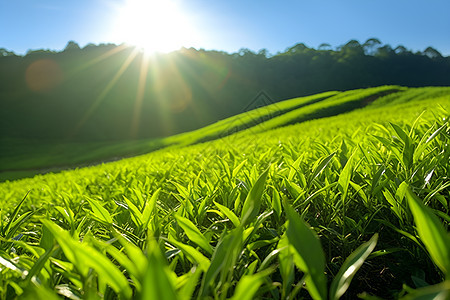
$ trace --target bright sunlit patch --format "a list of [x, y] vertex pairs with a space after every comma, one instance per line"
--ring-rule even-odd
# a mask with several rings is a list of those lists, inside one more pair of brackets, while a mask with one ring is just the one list
[[123, 5], [118, 8], [118, 13], [114, 33], [114, 39], [143, 48], [146, 52], [169, 52], [191, 44], [195, 38], [195, 34], [188, 17], [175, 0], [126, 0]]

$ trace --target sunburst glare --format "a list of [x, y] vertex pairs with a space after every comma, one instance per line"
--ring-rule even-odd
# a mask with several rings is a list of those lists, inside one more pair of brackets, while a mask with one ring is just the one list
[[117, 7], [117, 16], [113, 32], [114, 39], [142, 48], [146, 52], [169, 52], [184, 47], [191, 46], [192, 42], [197, 38], [197, 34], [187, 13], [183, 11], [181, 5], [173, 0], [126, 0], [121, 6]]

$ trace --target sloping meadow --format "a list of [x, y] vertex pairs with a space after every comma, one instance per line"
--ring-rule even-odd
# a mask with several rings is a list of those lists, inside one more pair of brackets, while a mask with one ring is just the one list
[[254, 299], [292, 299], [297, 298], [330, 299], [378, 296], [384, 298], [448, 297], [450, 289], [449, 182], [450, 167], [449, 126], [450, 97], [443, 95], [396, 103], [389, 94], [385, 106], [372, 106], [344, 114], [262, 132], [245, 131], [209, 142], [181, 148], [164, 149], [142, 156], [97, 166], [0, 184], [1, 209], [0, 240], [0, 298], [56, 299], [63, 296], [72, 299], [90, 298], [121, 299]]

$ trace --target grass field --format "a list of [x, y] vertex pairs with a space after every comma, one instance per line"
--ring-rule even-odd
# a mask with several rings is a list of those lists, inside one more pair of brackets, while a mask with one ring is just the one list
[[183, 136], [169, 138], [168, 147], [140, 156], [95, 166], [0, 183], [0, 299], [57, 299], [62, 296], [71, 299], [227, 299], [354, 299], [358, 296], [367, 298], [446, 299], [450, 294], [450, 238], [449, 234], [450, 158], [450, 88], [421, 88], [381, 87], [307, 98], [260, 109], [242, 123], [230, 122], [232, 129], [220, 122]]
[[308, 97], [302, 97], [285, 101], [246, 112], [236, 116], [226, 119], [192, 132], [188, 132], [171, 137], [151, 140], [96, 142], [45, 141], [22, 139], [23, 140], [5, 138], [0, 140], [0, 181], [19, 179], [25, 177], [31, 177], [40, 173], [62, 170], [66, 168], [98, 163], [150, 152], [157, 149], [175, 145], [187, 145], [201, 141], [214, 139], [256, 125], [261, 122], [284, 113], [316, 102], [338, 93], [339, 92], [328, 92]]
[[[344, 92], [329, 92], [272, 103], [270, 99], [265, 102], [265, 106], [258, 109], [246, 110], [240, 114], [220, 121], [200, 129], [165, 138], [146, 140], [95, 142], [66, 141], [17, 139], [5, 138], [0, 139], [0, 181], [13, 180], [44, 173], [60, 171], [65, 169], [91, 165], [146, 153], [169, 146], [184, 146], [223, 137], [249, 128], [253, 133], [297, 122], [330, 116], [362, 107], [384, 94], [406, 90], [400, 87], [392, 86], [381, 87], [363, 90], [355, 90]], [[256, 105], [259, 103], [250, 103]]]

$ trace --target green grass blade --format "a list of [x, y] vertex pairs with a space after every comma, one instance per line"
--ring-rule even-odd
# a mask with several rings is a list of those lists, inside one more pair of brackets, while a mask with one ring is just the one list
[[185, 187], [180, 184], [176, 182], [172, 182], [172, 183], [177, 189], [179, 193], [184, 199], [188, 199], [189, 197], [189, 192]]
[[348, 191], [348, 187], [353, 173], [353, 162], [355, 154], [358, 148], [355, 148], [355, 150], [351, 155], [344, 167], [340, 175], [338, 180], [339, 188], [342, 194], [342, 201], [344, 202], [347, 196]]
[[141, 191], [139, 189], [133, 188], [135, 189], [132, 189], [135, 195], [137, 200], [138, 200], [138, 207], [141, 207], [142, 208], [144, 204], [144, 199], [143, 199]]
[[255, 299], [255, 295], [258, 290], [265, 280], [265, 277], [270, 273], [271, 269], [266, 269], [265, 271], [258, 273], [250, 275], [246, 275], [241, 278], [238, 283], [234, 294], [231, 300], [250, 300]]
[[403, 221], [403, 219], [402, 214], [396, 199], [393, 197], [389, 190], [382, 191], [385, 198], [391, 206], [390, 205], [391, 210], [395, 213], [400, 220]]
[[400, 139], [404, 142], [405, 146], [413, 144], [412, 143], [412, 141], [408, 134], [399, 126], [395, 124], [391, 123], [390, 124], [397, 134]]
[[[430, 142], [434, 140], [441, 132], [445, 130], [448, 125], [448, 123], [446, 123], [440, 127], [436, 130], [425, 140], [424, 141], [424, 136], [417, 146], [417, 148], [414, 154], [414, 156], [415, 162], [419, 156], [424, 153], [424, 150], [428, 147]], [[430, 133], [428, 132], [433, 128], [430, 128], [429, 131], [426, 132], [426, 134]]]
[[214, 201], [214, 203], [225, 216], [233, 223], [235, 227], [238, 227], [240, 224], [239, 218], [234, 214], [232, 210], [231, 210], [225, 206], [218, 203]]
[[271, 263], [279, 254], [282, 250], [280, 249], [275, 249], [267, 255], [261, 263], [258, 269], [258, 271], [261, 271], [267, 268], [269, 263]]
[[113, 234], [119, 241], [125, 251], [127, 255], [133, 263], [138, 271], [139, 276], [141, 277], [145, 274], [148, 264], [147, 258], [146, 257], [141, 249], [128, 240], [124, 238], [124, 237], [117, 233]]
[[313, 181], [326, 167], [331, 161], [332, 159], [336, 154], [336, 152], [334, 152], [332, 153], [323, 159], [322, 160], [318, 166], [316, 167], [311, 176], [311, 178], [309, 182], [309, 185], [310, 187]]
[[235, 177], [239, 172], [245, 164], [248, 161], [246, 160], [243, 161], [237, 166], [233, 169], [232, 173], [232, 177]]
[[177, 241], [173, 240], [169, 240], [168, 242], [172, 244], [183, 252], [193, 263], [197, 263], [199, 267], [202, 271], [206, 272], [207, 270], [210, 266], [210, 260], [197, 250], [195, 248]]
[[419, 198], [408, 188], [406, 192], [406, 196], [411, 211], [413, 215], [417, 230], [420, 238], [434, 262], [448, 278], [450, 275], [450, 238], [439, 219], [432, 213], [429, 208], [425, 206]]
[[383, 165], [381, 165], [376, 172], [373, 177], [371, 181], [371, 187], [370, 192], [373, 196], [375, 190], [383, 175], [385, 174], [386, 170], [385, 166]]
[[142, 220], [143, 218], [141, 213], [135, 204], [126, 197], [124, 195], [123, 197], [126, 203], [131, 214], [132, 221], [136, 224], [137, 227], [142, 226], [143, 220]]
[[[6, 237], [8, 235], [9, 231], [10, 228], [13, 222], [15, 221], [20, 209], [29, 193], [31, 192], [29, 191], [28, 191], [21, 201], [17, 204], [13, 212], [10, 217], [8, 222], [4, 228], [2, 228], [2, 233], [3, 237]], [[13, 233], [8, 236], [10, 236], [14, 235], [14, 231]]]
[[53, 248], [55, 241], [53, 236], [51, 232], [44, 226], [42, 226], [42, 233], [41, 238], [39, 244], [39, 246], [47, 251], [48, 251]]
[[375, 247], [378, 239], [378, 234], [374, 234], [369, 241], [363, 244], [350, 254], [344, 262], [339, 271], [333, 280], [330, 288], [329, 299], [335, 300], [340, 298], [346, 291], [350, 285], [352, 279], [355, 274], [362, 265], [366, 258], [368, 257]]
[[38, 259], [33, 265], [28, 274], [26, 279], [28, 284], [32, 279], [33, 277], [39, 273], [52, 254], [53, 252], [53, 248], [48, 250], [43, 254]]
[[406, 168], [412, 167], [411, 166], [413, 162], [414, 150], [413, 140], [412, 142], [412, 140], [407, 133], [404, 132], [402, 128], [395, 124], [391, 123], [390, 124], [394, 129], [397, 134], [404, 144], [402, 160]]
[[126, 278], [107, 257], [103, 255], [94, 248], [86, 244], [82, 244], [77, 241], [73, 240], [69, 233], [50, 221], [45, 219], [40, 222], [51, 232], [58, 243], [61, 247], [68, 260], [72, 262], [81, 273], [86, 277], [90, 268], [94, 269], [97, 273], [114, 291], [122, 295], [126, 298], [130, 298], [132, 294], [131, 289]]
[[268, 169], [260, 175], [251, 189], [245, 200], [242, 211], [241, 216], [241, 222], [244, 227], [253, 221], [259, 213], [262, 201], [263, 191], [264, 193], [265, 184], [269, 169]]
[[225, 277], [231, 271], [232, 271], [239, 254], [242, 250], [243, 236], [243, 230], [242, 226], [240, 226], [232, 231], [232, 232], [222, 237], [219, 241], [212, 256], [211, 260], [211, 264], [203, 278], [200, 291], [200, 294], [202, 297], [208, 295], [210, 287], [220, 272], [223, 275], [220, 277]]
[[295, 251], [294, 260], [298, 268], [302, 271], [307, 274], [305, 281], [308, 291], [313, 299], [326, 299], [327, 295], [326, 279], [324, 274], [325, 268], [325, 256], [318, 237], [315, 232], [311, 230], [307, 224], [303, 220], [296, 212], [295, 210], [288, 205], [285, 206], [286, 211], [289, 222], [286, 233], [289, 241]]
[[208, 253], [212, 255], [213, 251], [213, 250], [207, 239], [205, 237], [195, 225], [188, 219], [178, 215], [175, 215], [176, 220], [178, 224], [184, 231], [190, 240], [199, 246]]
[[[97, 239], [92, 238], [92, 241], [97, 248], [105, 251], [121, 266], [132, 276], [139, 279], [142, 274], [139, 269], [139, 267], [135, 264], [133, 262], [124, 252], [118, 249], [114, 246], [105, 242], [96, 240]], [[136, 283], [138, 290], [140, 290], [139, 282]], [[146, 261], [144, 265], [146, 265]]]
[[287, 240], [286, 234], [283, 234], [279, 241], [277, 246], [277, 250], [279, 250], [279, 270], [282, 280], [282, 299], [286, 299], [286, 298], [291, 292], [294, 281], [294, 265], [293, 256], [290, 250], [289, 243], [288, 238]]
[[215, 250], [211, 260], [211, 264], [205, 275], [203, 277], [201, 289], [201, 296], [206, 296], [213, 282], [217, 276], [222, 270], [225, 264], [225, 258], [227, 249], [229, 242], [230, 236], [226, 236], [220, 240]]
[[448, 123], [445, 124], [440, 127], [428, 137], [425, 143], [427, 143], [427, 144], [439, 135], [439, 133], [445, 129], [447, 127]]
[[112, 218], [110, 214], [98, 201], [88, 198], [87, 197], [87, 201], [90, 203], [92, 210], [92, 212], [93, 216], [101, 222], [108, 224], [112, 224], [113, 222]]
[[176, 300], [178, 299], [176, 291], [169, 275], [170, 270], [167, 265], [166, 261], [161, 252], [158, 244], [155, 240], [150, 240], [148, 248], [148, 263], [149, 267], [147, 269], [142, 283], [143, 289], [140, 299], [153, 299]]
[[74, 225], [73, 216], [73, 212], [70, 210], [69, 212], [66, 208], [59, 206], [55, 206], [55, 210], [56, 210], [64, 217], [71, 227]]
[[188, 300], [193, 299], [193, 294], [196, 289], [200, 276], [203, 272], [199, 269], [193, 268], [189, 273], [187, 281], [179, 291], [178, 295], [180, 300]]
[[438, 300], [448, 300], [450, 297], [450, 280], [448, 280], [438, 284], [417, 289], [412, 292], [404, 297], [401, 298], [401, 300], [431, 300], [429, 299]]
[[152, 215], [156, 214], [156, 206], [157, 200], [161, 191], [159, 187], [154, 193], [150, 199], [146, 203], [144, 209], [142, 213], [142, 221], [144, 225], [144, 229], [147, 229]]
[[282, 206], [279, 193], [278, 192], [275, 188], [272, 188], [272, 208], [275, 212], [278, 219], [281, 217], [282, 210]]
[[299, 168], [300, 164], [304, 158], [304, 154], [301, 154], [290, 167], [289, 174], [287, 179], [291, 182], [295, 175], [295, 174], [299, 172]]
[[6, 233], [6, 234], [5, 238], [8, 239], [13, 237], [20, 228], [23, 225], [27, 223], [27, 221], [38, 211], [28, 211], [26, 212], [15, 220], [14, 221], [11, 226], [9, 230]]

